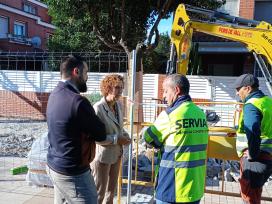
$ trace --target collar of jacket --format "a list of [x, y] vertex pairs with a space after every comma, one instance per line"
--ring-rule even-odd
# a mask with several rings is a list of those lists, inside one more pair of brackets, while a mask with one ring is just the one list
[[265, 96], [265, 94], [260, 90], [256, 90], [258, 91], [255, 91], [251, 93], [246, 97], [244, 102], [246, 102], [251, 98], [261, 98]]
[[72, 82], [66, 81], [60, 81], [59, 84], [60, 85], [63, 87], [66, 87], [70, 90], [76, 93], [80, 94], [80, 93], [76, 87], [72, 84], [70, 83]]
[[170, 106], [166, 108], [166, 113], [169, 114], [181, 105], [183, 102], [192, 101], [190, 95], [183, 95], [179, 97], [170, 105]]
[[[117, 119], [114, 114], [110, 109], [108, 104], [104, 96], [103, 98], [102, 96], [101, 101], [102, 105], [103, 103], [103, 107], [109, 118], [113, 121], [118, 125], [120, 125], [119, 121]], [[117, 110], [118, 117], [121, 117], [119, 110], [120, 112], [120, 108], [117, 101], [116, 100], [115, 106], [117, 107], [116, 112]]]

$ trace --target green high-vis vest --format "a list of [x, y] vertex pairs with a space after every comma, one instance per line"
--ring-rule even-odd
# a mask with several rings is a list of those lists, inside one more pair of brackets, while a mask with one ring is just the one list
[[[261, 139], [260, 150], [272, 154], [272, 127], [271, 123], [272, 119], [272, 99], [269, 97], [265, 96], [261, 98], [251, 98], [245, 103], [244, 108], [247, 104], [251, 104], [253, 105], [261, 112], [263, 117], [261, 123]], [[247, 149], [248, 147], [248, 141], [245, 133], [244, 126], [244, 112], [243, 110], [239, 119], [239, 126], [237, 132], [237, 136], [236, 147], [238, 156], [240, 157], [243, 155], [243, 151]]]
[[158, 117], [152, 126], [150, 126], [144, 134], [145, 141], [161, 150], [161, 159], [159, 163], [159, 169], [157, 177], [156, 198], [157, 199], [167, 202], [193, 202], [201, 199], [204, 193], [205, 178], [206, 172], [206, 166], [208, 135], [208, 128], [204, 112], [191, 101], [184, 102], [171, 112], [163, 111]]

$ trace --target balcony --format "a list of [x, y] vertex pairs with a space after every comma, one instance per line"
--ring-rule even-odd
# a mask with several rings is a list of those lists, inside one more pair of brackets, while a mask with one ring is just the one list
[[8, 37], [9, 42], [22, 44], [31, 46], [32, 45], [31, 38], [28, 38], [24, 36], [12, 34], [7, 34], [7, 39]]

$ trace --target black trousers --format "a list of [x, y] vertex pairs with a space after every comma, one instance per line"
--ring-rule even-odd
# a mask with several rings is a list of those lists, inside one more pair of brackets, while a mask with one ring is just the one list
[[271, 161], [267, 160], [253, 161], [248, 161], [248, 158], [245, 154], [240, 160], [240, 174], [241, 176], [239, 180], [241, 189], [241, 195], [243, 199], [246, 203], [253, 204], [259, 204], [261, 199], [262, 189], [263, 186], [268, 179], [272, 174], [272, 159]]

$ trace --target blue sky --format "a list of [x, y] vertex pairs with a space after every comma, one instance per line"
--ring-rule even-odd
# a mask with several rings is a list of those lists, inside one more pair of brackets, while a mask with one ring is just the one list
[[158, 26], [159, 33], [163, 33], [168, 32], [168, 34], [169, 36], [171, 32], [172, 22], [172, 17], [171, 17], [167, 19], [163, 19], [161, 20], [159, 25]]
[[[159, 24], [158, 27], [159, 33], [164, 33], [168, 32], [169, 38], [171, 34], [172, 22], [173, 20], [172, 15], [167, 19], [162, 19]], [[154, 40], [154, 34], [152, 40], [153, 42]], [[148, 34], [149, 32], [151, 28], [151, 26], [148, 31]]]

